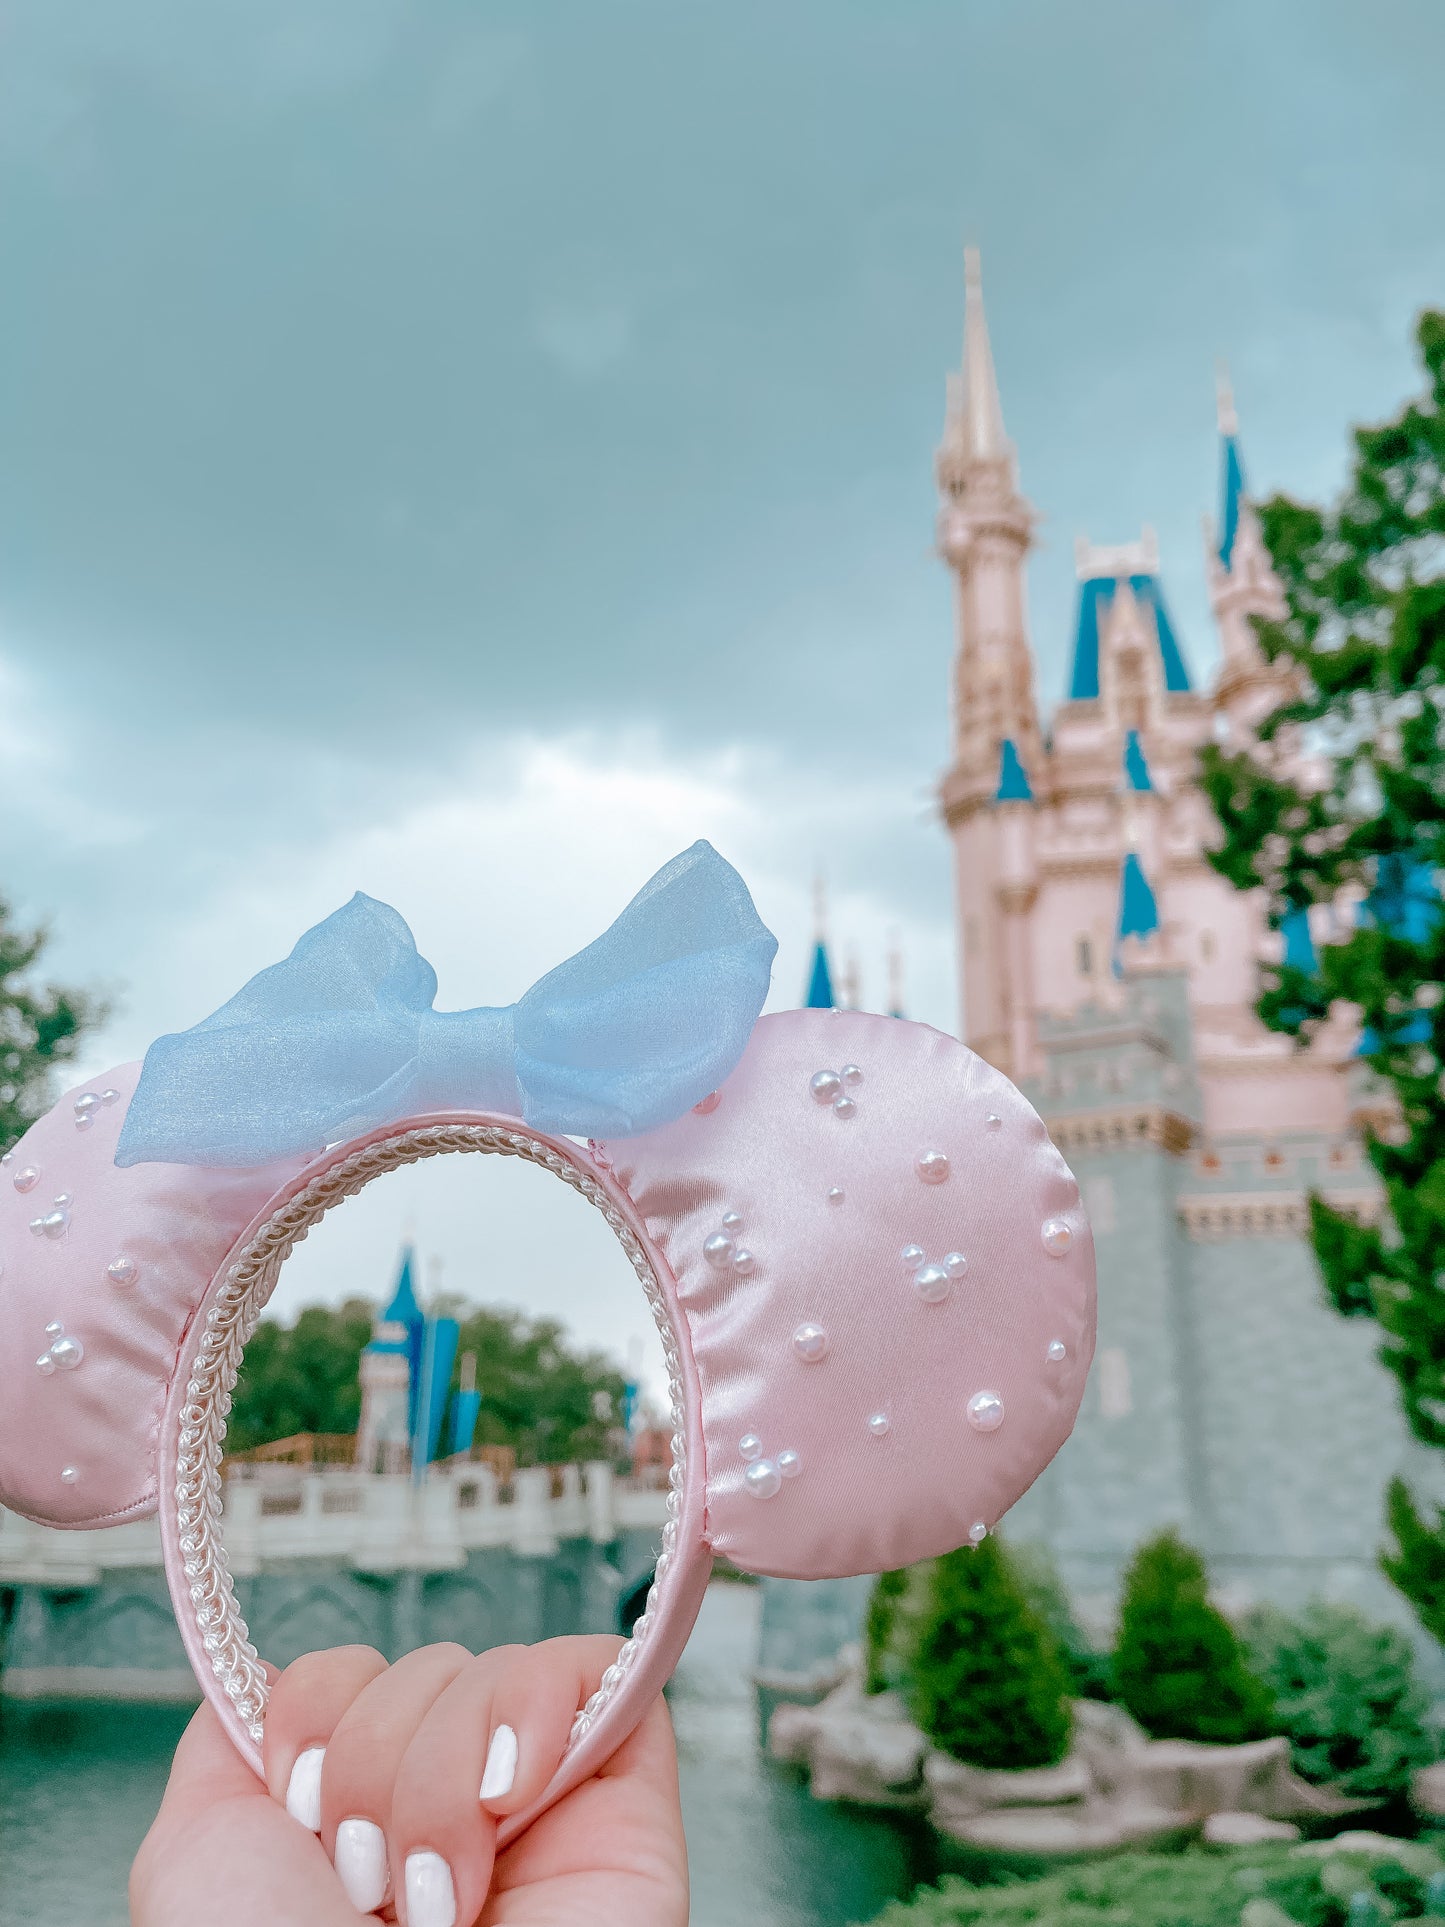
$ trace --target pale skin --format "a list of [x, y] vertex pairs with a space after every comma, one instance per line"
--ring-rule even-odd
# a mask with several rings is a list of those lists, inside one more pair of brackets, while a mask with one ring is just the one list
[[[631, 1927], [687, 1927], [688, 1884], [672, 1729], [661, 1698], [611, 1761], [544, 1814], [503, 1852], [494, 1850], [497, 1820], [528, 1805], [547, 1784], [562, 1755], [573, 1716], [618, 1653], [616, 1638], [570, 1638], [473, 1654], [456, 1645], [426, 1647], [389, 1666], [370, 1648], [352, 1647], [304, 1656], [276, 1678], [264, 1731], [265, 1786], [245, 1766], [208, 1705], [196, 1713], [180, 1743], [161, 1810], [137, 1857], [130, 1881], [131, 1927], [353, 1927], [378, 1918], [408, 1922], [407, 1868], [444, 1862], [454, 1893], [455, 1927], [595, 1927], [604, 1921]], [[391, 1894], [375, 1913], [363, 1913], [350, 1901], [334, 1866], [339, 1827], [357, 1819], [381, 1829]], [[286, 1809], [287, 1792], [300, 1757], [321, 1747], [318, 1836]], [[484, 1801], [478, 1796], [493, 1735], [504, 1725], [516, 1735], [516, 1763], [510, 1789]], [[444, 1921], [434, 1895], [419, 1910]]]

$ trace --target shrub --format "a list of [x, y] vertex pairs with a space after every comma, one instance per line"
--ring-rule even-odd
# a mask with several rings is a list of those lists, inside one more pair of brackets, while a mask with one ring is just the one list
[[1171, 1530], [1145, 1543], [1136, 1553], [1126, 1576], [1113, 1669], [1120, 1702], [1151, 1736], [1227, 1744], [1264, 1736], [1270, 1729], [1271, 1707], [1268, 1689], [1248, 1668], [1240, 1640], [1224, 1616], [1209, 1602], [1203, 1560]]
[[1062, 1757], [1072, 1736], [1067, 1677], [1056, 1643], [1025, 1593], [999, 1541], [990, 1538], [977, 1548], [963, 1548], [934, 1562], [917, 1631], [908, 1695], [914, 1718], [933, 1743], [960, 1761], [984, 1768], [1019, 1769], [1053, 1764]]
[[1080, 1628], [1058, 1569], [1048, 1548], [1036, 1542], [1010, 1546], [1010, 1556], [1027, 1597], [1052, 1634], [1063, 1658], [1072, 1697], [1108, 1701], [1114, 1698], [1112, 1656], [1096, 1648]]
[[1429, 1848], [1402, 1841], [1392, 1854], [1343, 1851], [1323, 1855], [1272, 1845], [1223, 1853], [1195, 1850], [1176, 1855], [1130, 1853], [1013, 1885], [981, 1889], [955, 1877], [885, 1910], [873, 1927], [1057, 1927], [1235, 1927], [1282, 1918], [1301, 1927], [1344, 1927], [1352, 1919], [1420, 1919], [1433, 1900], [1445, 1861]]
[[1388, 1799], [1405, 1795], [1413, 1771], [1433, 1758], [1435, 1749], [1427, 1731], [1428, 1699], [1416, 1679], [1413, 1647], [1402, 1631], [1372, 1622], [1353, 1608], [1316, 1601], [1295, 1619], [1270, 1609], [1254, 1615], [1249, 1628], [1250, 1659], [1274, 1698], [1276, 1729], [1289, 1737], [1296, 1769], [1311, 1782], [1333, 1782], [1350, 1795]]
[[865, 1691], [870, 1695], [877, 1695], [899, 1684], [902, 1670], [896, 1644], [899, 1627], [898, 1607], [909, 1586], [910, 1571], [906, 1568], [885, 1572], [876, 1578], [870, 1595], [864, 1629]]

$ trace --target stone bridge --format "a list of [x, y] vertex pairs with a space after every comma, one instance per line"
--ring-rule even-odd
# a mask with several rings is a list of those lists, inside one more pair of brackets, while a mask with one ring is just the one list
[[[369, 1643], [391, 1658], [424, 1643], [453, 1639], [474, 1650], [583, 1631], [628, 1631], [645, 1598], [665, 1517], [666, 1487], [618, 1478], [606, 1464], [518, 1470], [505, 1485], [484, 1464], [434, 1467], [421, 1485], [403, 1476], [281, 1465], [234, 1466], [226, 1482], [225, 1538], [242, 1613], [263, 1656], [282, 1666], [300, 1653], [342, 1643]], [[0, 1693], [21, 1699], [194, 1700], [199, 1696], [172, 1618], [154, 1519], [98, 1531], [60, 1532], [0, 1511]]]

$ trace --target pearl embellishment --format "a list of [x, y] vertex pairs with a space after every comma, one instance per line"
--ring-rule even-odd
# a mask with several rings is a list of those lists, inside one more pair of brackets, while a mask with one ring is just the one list
[[735, 1211], [729, 1211], [723, 1215], [722, 1224], [724, 1230], [729, 1232], [737, 1230], [742, 1224], [741, 1215]]
[[106, 1267], [106, 1274], [111, 1283], [119, 1287], [127, 1287], [135, 1283], [139, 1275], [140, 1269], [138, 1262], [133, 1258], [125, 1255], [119, 1255]]
[[732, 1261], [734, 1250], [733, 1241], [723, 1233], [719, 1232], [711, 1236], [704, 1242], [703, 1253], [708, 1263], [718, 1268], [723, 1268]]
[[999, 1114], [990, 1112], [985, 1117], [985, 1128], [990, 1131], [996, 1131], [1001, 1128], [1002, 1120]]
[[951, 1279], [956, 1279], [966, 1275], [968, 1268], [968, 1261], [966, 1255], [958, 1251], [947, 1253], [943, 1260], [943, 1267]]
[[988, 1529], [985, 1523], [980, 1521], [973, 1524], [970, 1529], [969, 1536], [971, 1543], [977, 1546], [988, 1536]]
[[69, 1194], [62, 1194], [55, 1201], [55, 1207], [49, 1212], [30, 1221], [29, 1228], [34, 1236], [57, 1240], [65, 1236], [70, 1226]]
[[831, 1104], [840, 1093], [843, 1081], [837, 1072], [830, 1070], [823, 1070], [814, 1074], [810, 1081], [809, 1087], [814, 1100], [820, 1104]]
[[59, 1321], [53, 1321], [46, 1326], [46, 1337], [52, 1341], [47, 1350], [36, 1359], [37, 1370], [48, 1377], [57, 1370], [73, 1370], [83, 1361], [84, 1349], [80, 1340], [65, 1333], [64, 1325]]
[[784, 1450], [778, 1454], [776, 1461], [778, 1469], [784, 1478], [793, 1478], [798, 1476], [802, 1469], [801, 1462], [798, 1452], [791, 1450]]
[[88, 1092], [83, 1094], [74, 1101], [73, 1110], [77, 1117], [85, 1116], [99, 1108], [102, 1100], [98, 1093]]
[[732, 1254], [732, 1266], [734, 1271], [741, 1276], [751, 1275], [755, 1267], [755, 1259], [753, 1253], [740, 1245]]
[[1003, 1400], [997, 1392], [986, 1390], [977, 1393], [968, 1401], [967, 1410], [968, 1421], [973, 1428], [981, 1432], [992, 1432], [1002, 1424], [1004, 1416]]
[[886, 1435], [890, 1429], [890, 1421], [886, 1413], [879, 1411], [871, 1415], [867, 1422], [868, 1428], [873, 1435], [880, 1438]]
[[1073, 1233], [1067, 1222], [1061, 1219], [1050, 1219], [1042, 1225], [1041, 1236], [1045, 1248], [1052, 1256], [1062, 1256], [1070, 1249], [1073, 1239]]
[[847, 1085], [855, 1088], [863, 1083], [863, 1071], [855, 1064], [845, 1064], [842, 1068], [841, 1075], [843, 1082]]
[[798, 1326], [793, 1336], [793, 1347], [799, 1358], [808, 1363], [819, 1362], [826, 1354], [830, 1345], [827, 1334], [821, 1326], [811, 1323], [805, 1323]]
[[845, 1193], [842, 1187], [834, 1186], [827, 1193], [829, 1204], [840, 1205], [845, 1201]]
[[918, 1176], [924, 1183], [935, 1184], [945, 1182], [949, 1175], [949, 1159], [942, 1150], [930, 1149], [921, 1152], [915, 1162], [915, 1166]]
[[24, 1167], [14, 1175], [13, 1184], [17, 1192], [27, 1193], [37, 1185], [41, 1175], [39, 1170], [34, 1167]]
[[1065, 1345], [1062, 1341], [1055, 1339], [1049, 1343], [1046, 1354], [1048, 1361], [1052, 1363], [1062, 1362], [1067, 1356], [1067, 1350]]
[[63, 1484], [72, 1485], [78, 1481], [79, 1475], [78, 1470], [73, 1466], [66, 1466], [61, 1470], [60, 1477]]
[[753, 1498], [764, 1499], [774, 1497], [782, 1485], [783, 1475], [776, 1463], [767, 1459], [758, 1459], [749, 1465], [744, 1475], [744, 1485]]
[[832, 1107], [835, 1115], [844, 1120], [850, 1119], [856, 1115], [858, 1106], [853, 1098], [846, 1096], [840, 1096], [834, 1102]]
[[761, 1440], [757, 1435], [749, 1433], [739, 1441], [739, 1452], [745, 1461], [752, 1462], [760, 1457], [763, 1449]]
[[901, 1260], [904, 1266], [912, 1270], [924, 1262], [926, 1254], [922, 1248], [916, 1245], [909, 1245], [902, 1248], [900, 1255]]
[[914, 1288], [920, 1298], [927, 1304], [940, 1304], [949, 1296], [951, 1281], [948, 1273], [943, 1267], [935, 1265], [922, 1265], [915, 1271], [913, 1279]]

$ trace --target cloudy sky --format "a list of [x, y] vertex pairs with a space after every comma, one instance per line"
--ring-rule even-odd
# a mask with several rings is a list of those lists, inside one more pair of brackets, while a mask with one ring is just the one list
[[[1197, 675], [1212, 665], [1198, 521], [1215, 496], [1213, 366], [1229, 358], [1255, 485], [1320, 495], [1341, 476], [1346, 423], [1391, 411], [1411, 384], [1410, 317], [1445, 291], [1438, 101], [1445, 14], [1436, 1], [1078, 0], [739, 0], [724, 10], [660, 0], [7, 0], [0, 39], [0, 888], [54, 928], [53, 970], [111, 992], [115, 1012], [85, 1068], [137, 1055], [156, 1032], [192, 1023], [359, 886], [398, 905], [440, 973], [443, 1005], [501, 1002], [598, 931], [660, 861], [703, 834], [741, 866], [782, 945], [774, 1002], [795, 1001], [805, 960], [811, 873], [829, 875], [835, 936], [878, 1004], [889, 931], [901, 933], [912, 1014], [956, 1026], [946, 851], [930, 802], [946, 749], [949, 583], [931, 554], [933, 453], [961, 322], [963, 242], [979, 244], [1007, 421], [1042, 529], [1029, 583], [1042, 698], [1059, 694], [1070, 618], [1074, 535], [1119, 541], [1156, 526], [1178, 626]], [[353, 1206], [296, 1261], [282, 1302], [378, 1285], [408, 1212], [454, 1288], [548, 1306], [619, 1349], [637, 1324], [625, 1279], [583, 1223], [505, 1172], [431, 1171]]]

